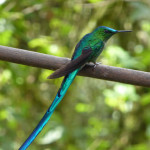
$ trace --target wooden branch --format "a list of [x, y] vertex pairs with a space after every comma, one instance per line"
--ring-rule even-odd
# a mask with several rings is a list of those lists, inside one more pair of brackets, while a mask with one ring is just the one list
[[[148, 72], [146, 72], [134, 70], [122, 68], [109, 66], [103, 65], [97, 65], [96, 68], [93, 68], [93, 65], [89, 65], [91, 64], [87, 65], [79, 72], [79, 75], [89, 77], [101, 79], [118, 82], [141, 86], [150, 87], [150, 73]], [[0, 60], [8, 61], [10, 62], [27, 65], [30, 66], [42, 68], [46, 69], [55, 70], [59, 68], [63, 65], [64, 65], [70, 61], [70, 59], [66, 58], [62, 58], [50, 55], [48, 55], [40, 53], [14, 48], [4, 46], [0, 46]]]

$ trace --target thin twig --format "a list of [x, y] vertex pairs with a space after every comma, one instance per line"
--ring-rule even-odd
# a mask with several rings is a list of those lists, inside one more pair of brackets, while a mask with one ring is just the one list
[[[118, 82], [141, 86], [150, 87], [150, 73], [148, 72], [146, 72], [134, 70], [122, 68], [109, 66], [103, 65], [97, 65], [96, 68], [93, 68], [93, 65], [86, 65], [79, 73], [79, 75], [89, 77], [101, 79]], [[55, 57], [57, 56], [48, 55], [31, 51], [14, 48], [4, 46], [0, 46], [0, 60], [8, 61], [10, 62], [27, 65], [30, 66], [42, 68], [46, 69], [55, 70], [59, 68], [63, 65], [64, 65], [70, 61], [71, 60], [67, 58]]]

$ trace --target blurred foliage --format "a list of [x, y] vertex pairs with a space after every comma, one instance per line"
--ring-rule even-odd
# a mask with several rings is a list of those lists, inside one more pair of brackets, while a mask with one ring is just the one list
[[[135, 0], [57, 0], [54, 1], [50, 0], [0, 0], [0, 45], [21, 48], [63, 57], [71, 57], [74, 47], [84, 34], [90, 32], [97, 27], [103, 25], [118, 29], [133, 29], [132, 33], [117, 34], [109, 40], [105, 49], [99, 59], [103, 64], [141, 70], [150, 72], [150, 0], [145, 0], [141, 1]], [[51, 119], [36, 139], [29, 148], [31, 150], [86, 150], [148, 150], [150, 146], [150, 89], [142, 87], [135, 86], [83, 77], [76, 77], [63, 100], [57, 108]], [[13, 150], [18, 149], [37, 124], [51, 103], [61, 83], [62, 78], [54, 80], [47, 80], [46, 78], [52, 71], [0, 61], [0, 150]]]

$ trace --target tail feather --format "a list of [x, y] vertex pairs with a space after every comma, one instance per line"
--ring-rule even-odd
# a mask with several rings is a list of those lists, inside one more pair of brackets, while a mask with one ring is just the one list
[[33, 141], [43, 128], [46, 124], [50, 118], [54, 111], [56, 107], [62, 99], [67, 91], [69, 87], [73, 81], [76, 75], [80, 69], [76, 69], [76, 70], [71, 73], [70, 73], [66, 76], [65, 77], [58, 92], [57, 93], [57, 94], [54, 100], [43, 117], [37, 126], [30, 135], [27, 139], [19, 149], [20, 150], [26, 150], [27, 148]]

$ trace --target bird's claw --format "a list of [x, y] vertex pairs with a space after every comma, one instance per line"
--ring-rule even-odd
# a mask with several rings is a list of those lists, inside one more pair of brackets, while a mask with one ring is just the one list
[[101, 62], [95, 62], [94, 65], [94, 69], [95, 69], [97, 65], [102, 64]]
[[90, 61], [90, 63], [93, 68], [94, 69], [95, 69], [97, 65], [102, 64], [101, 62], [93, 62], [91, 63]]

